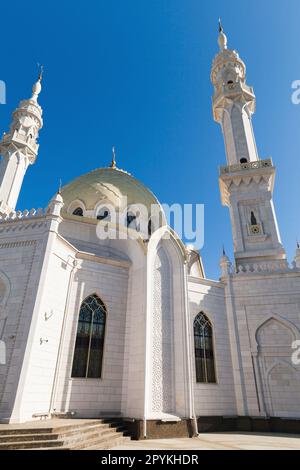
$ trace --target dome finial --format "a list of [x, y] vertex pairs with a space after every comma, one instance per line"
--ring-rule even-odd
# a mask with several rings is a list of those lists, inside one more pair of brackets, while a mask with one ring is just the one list
[[116, 168], [116, 155], [115, 148], [113, 145], [112, 150], [112, 159], [110, 167], [112, 168]]
[[218, 43], [221, 51], [227, 49], [227, 38], [224, 32], [223, 27], [221, 22], [221, 18], [219, 18], [219, 32]]

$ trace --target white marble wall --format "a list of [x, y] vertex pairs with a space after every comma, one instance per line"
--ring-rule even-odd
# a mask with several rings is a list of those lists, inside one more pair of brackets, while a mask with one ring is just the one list
[[239, 408], [247, 415], [291, 416], [295, 417], [299, 416], [300, 400], [297, 390], [299, 391], [300, 369], [292, 363], [292, 341], [299, 339], [300, 317], [300, 273], [291, 272], [260, 275], [256, 274], [243, 276], [239, 275], [234, 276], [232, 284], [233, 304], [233, 309], [237, 322], [240, 375], [242, 393], [239, 397]]
[[[126, 316], [128, 268], [106, 265], [84, 260], [78, 263], [71, 288], [70, 301], [68, 308], [67, 318], [63, 341], [62, 352], [54, 408], [60, 411], [76, 411], [76, 416], [89, 417], [99, 417], [102, 412], [116, 414], [121, 413], [122, 387], [124, 360], [124, 347]], [[100, 297], [106, 306], [107, 312], [102, 371], [102, 375], [100, 379], [86, 378], [72, 378], [71, 375], [74, 350], [80, 306], [83, 300], [94, 293]]]
[[[277, 272], [231, 274], [218, 282], [188, 276], [188, 310], [185, 305], [184, 257], [179, 244], [173, 240], [163, 242], [165, 252], [160, 252], [159, 241], [151, 243], [148, 252], [137, 242], [121, 241], [98, 247], [92, 227], [81, 224], [74, 226], [63, 222], [62, 233], [69, 241], [52, 231], [51, 219], [43, 217], [3, 224], [0, 228], [0, 332], [7, 345], [7, 366], [0, 366], [0, 419], [15, 422], [31, 419], [34, 413], [53, 411], [76, 411], [77, 416], [97, 417], [101, 414], [119, 414], [140, 419], [151, 416], [151, 393], [153, 382], [149, 365], [153, 362], [154, 345], [151, 339], [157, 327], [167, 340], [159, 346], [159, 355], [168, 347], [160, 377], [162, 390], [171, 390], [167, 406], [164, 400], [160, 411], [175, 414], [182, 418], [189, 417], [191, 412], [190, 393], [194, 398], [194, 408], [197, 415], [234, 415], [299, 417], [300, 368], [291, 363], [292, 341], [300, 338], [300, 274], [296, 269]], [[71, 372], [79, 309], [83, 299], [93, 293], [99, 294], [108, 309], [103, 364], [102, 379], [76, 379], [71, 377]], [[217, 384], [198, 384], [195, 380], [193, 325], [194, 318], [202, 310], [213, 325]], [[158, 310], [163, 316], [156, 321], [152, 305], [161, 305], [168, 286], [170, 287], [166, 311]], [[162, 321], [167, 322], [168, 328], [164, 328]], [[189, 363], [193, 371], [189, 377]], [[11, 229], [18, 226], [18, 231]]]
[[[232, 368], [232, 363], [229, 339], [227, 316], [225, 300], [224, 286], [220, 283], [203, 279], [198, 279], [189, 277], [189, 284], [190, 326], [191, 336], [193, 367], [194, 398], [195, 410], [197, 416], [208, 416], [237, 415]], [[212, 324], [213, 332], [216, 378], [216, 383], [196, 383], [195, 371], [194, 352], [193, 323], [195, 318], [199, 312], [204, 312]]]

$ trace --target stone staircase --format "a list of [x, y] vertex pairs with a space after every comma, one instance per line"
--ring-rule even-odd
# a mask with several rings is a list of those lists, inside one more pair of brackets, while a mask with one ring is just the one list
[[20, 425], [10, 428], [9, 424], [6, 429], [0, 428], [0, 450], [86, 450], [109, 449], [123, 444], [130, 439], [126, 429], [121, 422], [115, 419], [83, 420], [79, 423], [76, 423], [76, 419], [67, 421], [73, 421], [73, 423], [65, 424], [61, 418], [59, 424], [56, 419], [55, 425], [50, 421], [44, 421], [42, 426], [37, 422], [29, 427]]

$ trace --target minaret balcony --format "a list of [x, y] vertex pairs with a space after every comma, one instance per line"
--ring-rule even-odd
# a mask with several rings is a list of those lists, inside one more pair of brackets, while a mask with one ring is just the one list
[[219, 175], [223, 175], [231, 173], [242, 172], [245, 170], [250, 170], [264, 168], [269, 167], [273, 167], [273, 163], [271, 158], [267, 158], [269, 159], [254, 161], [248, 162], [235, 164], [233, 165], [221, 166], [219, 169]]
[[213, 96], [213, 107], [222, 106], [220, 107], [225, 107], [224, 99], [231, 100], [235, 100], [239, 96], [243, 96], [249, 104], [255, 101], [255, 96], [253, 88], [244, 83], [239, 81], [237, 82], [222, 84], [218, 89], [217, 87]]
[[26, 154], [30, 161], [30, 163], [34, 163], [36, 155], [37, 155], [39, 146], [35, 141], [35, 139], [27, 135], [23, 135], [15, 131], [12, 136], [9, 134], [4, 134], [0, 143], [0, 151], [3, 156], [5, 151], [11, 148], [11, 145], [14, 145], [13, 150], [18, 150], [27, 149]]
[[250, 183], [254, 182], [256, 186], [256, 190], [266, 187], [272, 194], [274, 186], [275, 172], [275, 167], [273, 166], [272, 159], [268, 157], [268, 159], [235, 164], [231, 165], [223, 166], [219, 168], [219, 181], [222, 204], [225, 205], [230, 206], [230, 195], [233, 193], [241, 192], [241, 184], [245, 187], [249, 187]]

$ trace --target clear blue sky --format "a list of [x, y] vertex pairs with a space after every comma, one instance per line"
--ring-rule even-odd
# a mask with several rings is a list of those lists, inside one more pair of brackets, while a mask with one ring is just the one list
[[257, 99], [257, 111], [254, 117], [254, 126], [259, 154], [262, 159], [271, 156], [277, 168], [274, 200], [283, 241], [290, 260], [294, 254], [296, 237], [300, 237], [299, 205], [300, 201], [300, 106], [291, 104], [291, 82], [300, 78], [299, 32], [300, 0], [240, 0], [203, 2], [199, 0], [106, 0], [31, 2], [17, 1], [1, 4], [1, 79], [7, 83], [7, 105], [0, 105], [1, 132], [8, 129], [11, 113], [20, 100], [29, 96], [32, 84], [36, 77], [36, 62], [45, 64], [43, 90], [39, 100], [44, 109], [44, 127], [40, 134], [40, 150], [37, 161], [27, 172], [18, 206], [22, 208], [45, 206], [57, 188], [60, 177], [65, 184], [77, 176], [110, 163], [112, 144], [117, 148], [118, 166], [127, 170], [153, 190], [162, 203], [205, 203], [205, 243], [202, 254], [208, 277], [219, 278], [218, 262], [223, 242], [229, 254], [233, 250], [228, 209], [221, 206], [218, 184], [218, 165], [226, 163], [221, 129], [212, 119], [211, 102], [210, 66], [217, 49], [217, 19], [221, 16], [231, 49], [236, 48], [246, 63], [248, 84], [254, 86]]

